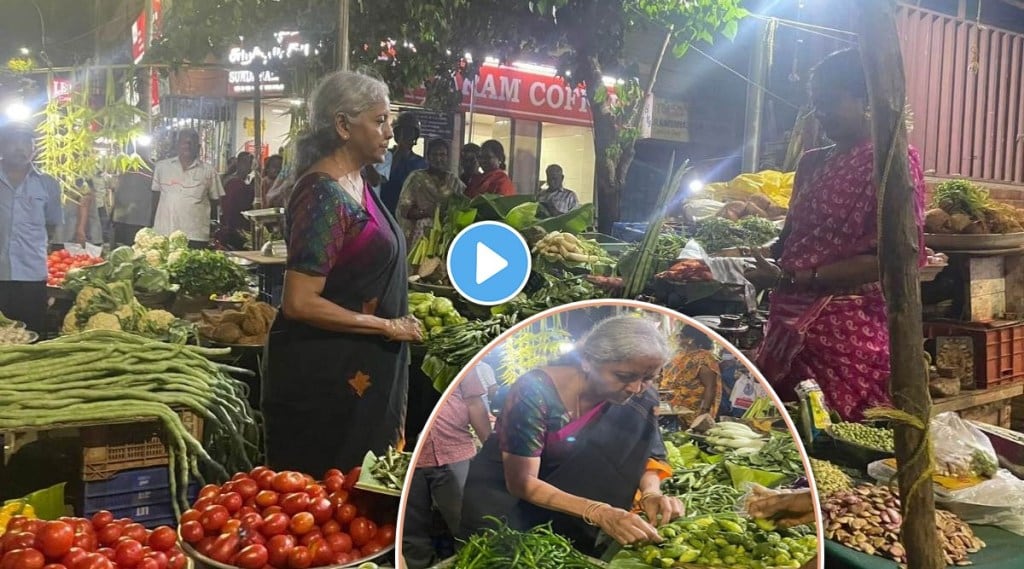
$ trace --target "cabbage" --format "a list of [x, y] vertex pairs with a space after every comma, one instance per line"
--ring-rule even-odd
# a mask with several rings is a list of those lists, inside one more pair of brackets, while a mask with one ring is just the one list
[[141, 292], [150, 293], [162, 292], [167, 290], [171, 287], [169, 274], [166, 270], [149, 266], [140, 266], [135, 273], [134, 285], [134, 289]]
[[115, 265], [116, 267], [111, 275], [109, 280], [114, 281], [125, 281], [130, 282], [133, 280], [135, 272], [135, 264], [129, 261], [130, 262], [125, 262]]
[[118, 267], [123, 264], [132, 262], [136, 254], [133, 248], [129, 246], [121, 246], [110, 252], [107, 259], [109, 263], [115, 267]]

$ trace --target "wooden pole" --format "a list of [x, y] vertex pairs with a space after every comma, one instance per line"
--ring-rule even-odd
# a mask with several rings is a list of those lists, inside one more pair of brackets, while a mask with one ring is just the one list
[[337, 62], [340, 69], [348, 71], [350, 67], [350, 53], [349, 26], [350, 4], [350, 0], [339, 0], [338, 29]]
[[914, 417], [924, 430], [898, 421], [895, 430], [895, 450], [899, 467], [898, 480], [903, 509], [901, 539], [906, 549], [909, 569], [941, 569], [945, 567], [937, 536], [933, 487], [931, 480], [931, 453], [917, 450], [930, 447], [927, 431], [931, 410], [924, 355], [918, 260], [919, 256], [918, 233], [914, 209], [914, 188], [909, 169], [907, 135], [904, 118], [906, 85], [902, 58], [895, 22], [895, 0], [860, 0], [856, 5], [859, 10], [857, 25], [870, 100], [874, 149], [875, 179], [880, 192], [879, 259], [883, 290], [886, 298], [890, 331], [891, 369], [890, 388], [896, 408]]

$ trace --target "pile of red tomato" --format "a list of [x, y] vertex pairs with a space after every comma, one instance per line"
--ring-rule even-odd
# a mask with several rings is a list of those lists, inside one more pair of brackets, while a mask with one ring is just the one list
[[344, 564], [378, 553], [395, 543], [395, 529], [392, 523], [379, 525], [368, 517], [370, 503], [365, 493], [352, 489], [359, 476], [358, 468], [346, 475], [336, 469], [328, 471], [320, 484], [309, 476], [295, 472], [275, 472], [265, 467], [258, 467], [248, 473], [239, 473], [223, 486], [209, 485], [201, 489], [195, 505], [181, 516], [181, 537], [203, 555], [215, 561], [246, 569], [299, 569]]
[[184, 569], [187, 565], [187, 558], [177, 546], [177, 534], [171, 527], [163, 526], [151, 531], [128, 519], [115, 520], [110, 512], [102, 511], [93, 515], [92, 519], [64, 518], [53, 521], [31, 520], [22, 516], [15, 516], [10, 519], [6, 532], [0, 539], [0, 569]]
[[62, 285], [67, 273], [73, 269], [95, 265], [104, 261], [101, 257], [97, 257], [86, 254], [73, 255], [67, 250], [61, 250], [52, 252], [47, 259], [47, 266], [48, 272], [47, 285], [58, 287]]

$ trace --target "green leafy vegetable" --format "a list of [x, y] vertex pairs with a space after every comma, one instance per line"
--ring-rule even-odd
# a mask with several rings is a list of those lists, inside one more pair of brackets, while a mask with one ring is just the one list
[[189, 250], [183, 252], [179, 258], [169, 266], [171, 281], [181, 285], [181, 292], [189, 296], [207, 298], [212, 295], [226, 295], [247, 287], [246, 271], [219, 252], [203, 250]]

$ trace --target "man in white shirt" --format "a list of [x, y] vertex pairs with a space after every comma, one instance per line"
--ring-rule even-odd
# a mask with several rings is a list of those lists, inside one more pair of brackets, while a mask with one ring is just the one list
[[170, 235], [173, 231], [181, 230], [188, 236], [190, 248], [205, 248], [209, 246], [211, 213], [216, 211], [217, 202], [225, 195], [220, 178], [214, 167], [199, 160], [199, 133], [190, 129], [179, 132], [177, 140], [178, 156], [160, 161], [155, 165], [152, 188], [156, 205], [154, 231], [163, 235]]

